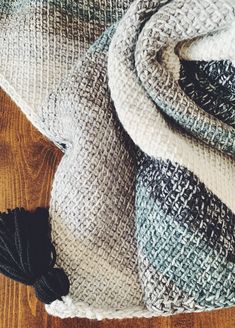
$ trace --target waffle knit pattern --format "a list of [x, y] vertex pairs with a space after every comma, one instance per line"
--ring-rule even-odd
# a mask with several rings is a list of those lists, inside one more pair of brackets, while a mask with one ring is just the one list
[[[51, 193], [50, 210], [52, 238], [57, 254], [57, 265], [65, 270], [70, 282], [70, 294], [45, 306], [48, 312], [61, 317], [114, 318], [149, 316], [216, 309], [234, 305], [235, 251], [234, 231], [235, 193], [234, 69], [229, 47], [220, 51], [223, 33], [234, 36], [235, 4], [233, 0], [159, 0], [111, 1], [27, 1], [19, 0], [14, 2], [2, 1], [0, 8], [0, 84], [9, 94], [38, 129], [65, 152], [56, 172]], [[207, 56], [196, 57], [195, 52], [203, 54], [208, 33], [211, 46]]]

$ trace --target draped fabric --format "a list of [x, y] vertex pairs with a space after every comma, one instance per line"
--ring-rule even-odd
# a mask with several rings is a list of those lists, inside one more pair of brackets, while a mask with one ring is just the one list
[[7, 92], [36, 127], [40, 131], [65, 153], [56, 171], [51, 192], [50, 208], [51, 236], [56, 252], [56, 265], [64, 270], [70, 282], [70, 294], [47, 305], [46, 309], [50, 314], [62, 317], [114, 318], [150, 316], [216, 309], [235, 305], [235, 249], [234, 230], [235, 218], [235, 159], [234, 54], [229, 46], [234, 38], [235, 4], [234, 0], [200, 0], [70, 1], [29, 1], [17, 0], [12, 2], [2, 1], [0, 8], [0, 86]]

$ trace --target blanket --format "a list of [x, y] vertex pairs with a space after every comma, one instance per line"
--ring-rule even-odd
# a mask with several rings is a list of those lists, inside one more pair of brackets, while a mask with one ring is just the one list
[[[69, 317], [106, 318], [147, 317], [185, 312], [204, 311], [235, 305], [234, 279], [235, 275], [235, 95], [235, 51], [235, 4], [234, 0], [186, 0], [84, 1], [18, 0], [10, 2], [3, 0], [0, 6], [0, 85], [12, 98], [38, 130], [54, 143], [64, 154], [55, 174], [51, 194], [49, 213], [51, 246], [57, 259], [39, 274], [38, 268], [33, 281], [21, 261], [19, 266], [27, 277], [17, 280], [33, 285], [39, 298], [45, 302], [48, 313], [62, 318]], [[16, 242], [10, 249], [21, 254], [22, 250]], [[16, 210], [14, 216], [29, 216]], [[6, 224], [8, 215], [4, 213], [1, 220]], [[16, 219], [14, 232], [19, 237]], [[22, 240], [33, 238], [24, 233]], [[62, 288], [67, 282], [65, 274], [71, 287]], [[2, 258], [5, 264], [7, 255]], [[4, 253], [6, 241], [2, 247]]]

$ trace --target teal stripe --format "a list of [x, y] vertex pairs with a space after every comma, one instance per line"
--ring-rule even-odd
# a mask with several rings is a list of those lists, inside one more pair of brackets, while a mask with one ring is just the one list
[[58, 10], [63, 10], [67, 16], [79, 17], [82, 21], [87, 23], [96, 22], [97, 24], [104, 25], [113, 23], [120, 19], [124, 12], [125, 7], [123, 4], [118, 6], [105, 6], [100, 3], [93, 3], [90, 1], [84, 1], [79, 3], [72, 0], [68, 1], [68, 0], [56, 0], [52, 1], [49, 1], [50, 8], [58, 8]]
[[208, 246], [199, 233], [193, 234], [186, 225], [181, 225], [168, 215], [162, 211], [160, 206], [150, 197], [145, 197], [148, 193], [142, 185], [137, 187], [136, 204], [136, 218], [138, 246], [142, 256], [146, 256], [155, 269], [162, 273], [174, 283], [178, 288], [192, 296], [199, 305], [205, 307], [221, 307], [234, 305], [235, 301], [235, 266], [232, 262], [227, 262], [225, 254], [221, 254]]
[[109, 48], [110, 43], [113, 35], [115, 33], [116, 25], [117, 24], [115, 24], [110, 27], [106, 29], [106, 30], [90, 47], [88, 51], [89, 52], [93, 53], [94, 52], [104, 52], [104, 54], [106, 54]]

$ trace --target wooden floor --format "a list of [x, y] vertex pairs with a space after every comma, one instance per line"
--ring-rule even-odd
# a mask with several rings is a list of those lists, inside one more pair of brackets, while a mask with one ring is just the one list
[[[33, 127], [15, 105], [2, 90], [0, 93], [0, 209], [1, 211], [18, 206], [22, 206], [28, 209], [33, 209], [38, 206], [48, 206], [52, 181], [55, 170], [61, 158], [61, 153], [38, 132]], [[36, 300], [32, 288], [23, 286], [0, 275], [0, 328], [74, 328], [177, 328], [231, 328], [235, 327], [235, 309], [230, 309], [202, 314], [196, 314], [180, 315], [166, 318], [123, 320], [107, 320], [100, 322], [81, 319], [70, 319], [62, 320], [47, 315], [42, 304]]]

